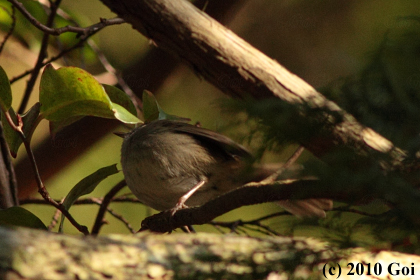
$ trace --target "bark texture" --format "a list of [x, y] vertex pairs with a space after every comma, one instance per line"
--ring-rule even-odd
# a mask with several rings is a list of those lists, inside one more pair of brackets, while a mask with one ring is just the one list
[[[133, 236], [112, 235], [105, 237], [76, 237], [20, 228], [16, 229], [0, 228], [0, 272], [3, 279], [133, 279], [304, 279], [324, 279], [323, 268], [328, 261], [339, 263], [343, 270], [340, 279], [355, 279], [359, 275], [346, 275], [349, 271], [347, 264], [351, 262], [358, 263], [365, 262], [374, 264], [381, 260], [383, 268], [380, 276], [372, 275], [362, 279], [392, 279], [386, 268], [391, 262], [397, 262], [401, 266], [414, 267], [411, 263], [420, 264], [420, 257], [392, 252], [370, 253], [360, 249], [352, 249], [345, 254], [323, 242], [312, 239], [303, 239], [284, 237], [268, 237], [258, 238], [204, 234], [176, 234], [166, 235], [144, 234]], [[400, 274], [397, 280], [414, 279]]]

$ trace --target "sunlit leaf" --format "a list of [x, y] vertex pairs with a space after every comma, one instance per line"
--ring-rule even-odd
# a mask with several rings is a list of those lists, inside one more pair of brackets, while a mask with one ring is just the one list
[[149, 122], [156, 120], [161, 120], [165, 119], [170, 120], [184, 121], [186, 122], [190, 121], [190, 119], [168, 114], [165, 112], [163, 110], [159, 105], [154, 95], [149, 91], [145, 90], [143, 93], [142, 99], [143, 103], [143, 112], [144, 118], [146, 123]]
[[108, 96], [103, 87], [93, 76], [84, 70], [76, 67], [63, 67], [56, 70], [51, 65], [47, 65], [41, 78], [40, 89], [41, 114], [48, 120], [52, 122], [53, 132], [62, 127], [71, 123], [84, 116], [92, 116], [117, 119], [125, 123], [136, 123], [141, 122], [135, 116], [131, 116], [123, 107], [115, 105]]
[[62, 121], [68, 118], [79, 116], [96, 116], [100, 117], [113, 118], [111, 101], [106, 94], [103, 88], [94, 77], [84, 70], [76, 67], [63, 67], [56, 70], [51, 65], [47, 65], [42, 76], [40, 86], [40, 94], [41, 112], [46, 119], [52, 121]]
[[46, 230], [47, 228], [39, 218], [29, 211], [21, 207], [11, 207], [0, 211], [0, 225], [5, 226], [11, 225], [15, 226], [19, 226]]
[[[66, 197], [62, 205], [68, 210], [78, 198], [82, 196], [90, 193], [96, 188], [99, 183], [109, 176], [115, 174], [119, 172], [115, 163], [113, 165], [106, 167], [100, 169], [88, 176], [83, 179], [73, 187]], [[60, 232], [62, 231], [64, 216], [62, 215], [60, 226]]]
[[6, 0], [0, 0], [0, 29], [6, 31], [6, 32], [9, 30], [12, 23], [12, 19], [11, 16], [12, 12], [11, 3], [10, 3]]
[[6, 73], [2, 67], [0, 65], [0, 106], [3, 111], [7, 111], [11, 106], [12, 102], [12, 94], [10, 85], [9, 80]]
[[135, 115], [132, 114], [123, 107], [118, 104], [114, 103], [112, 103], [114, 114], [117, 119], [125, 123], [129, 124], [133, 124], [142, 123], [142, 121], [138, 119]]
[[125, 92], [114, 86], [108, 85], [106, 84], [102, 84], [105, 90], [112, 102], [118, 104], [123, 107], [132, 114], [136, 116], [137, 115], [137, 111], [133, 103], [129, 97]]
[[113, 86], [104, 84], [101, 86], [103, 86], [108, 96], [112, 102], [112, 104], [114, 111], [115, 117], [121, 121], [125, 123], [134, 124], [143, 122], [137, 118], [137, 111], [132, 101], [125, 92]]

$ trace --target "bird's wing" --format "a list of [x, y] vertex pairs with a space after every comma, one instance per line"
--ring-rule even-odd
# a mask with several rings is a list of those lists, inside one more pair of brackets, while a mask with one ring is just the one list
[[214, 148], [217, 147], [221, 151], [231, 156], [235, 156], [247, 159], [253, 158], [252, 157], [248, 150], [228, 137], [208, 129], [202, 128], [197, 127], [192, 125], [180, 122], [177, 122], [176, 127], [172, 126], [174, 130], [179, 133], [185, 133], [191, 135], [202, 143], [210, 148]]

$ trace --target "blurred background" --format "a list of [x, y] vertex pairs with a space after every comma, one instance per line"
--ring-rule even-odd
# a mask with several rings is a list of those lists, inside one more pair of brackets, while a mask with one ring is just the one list
[[[420, 6], [417, 0], [396, 1], [386, 0], [354, 1], [324, 0], [305, 1], [301, 0], [252, 0], [232, 1], [228, 5], [224, 1], [208, 0], [194, 3], [223, 23], [244, 39], [316, 88], [324, 87], [335, 80], [360, 73], [373, 59], [390, 29], [406, 28], [415, 24], [411, 21], [400, 21], [402, 17], [420, 17]], [[126, 24], [106, 28], [92, 38], [94, 42], [113, 66], [122, 73], [123, 78], [138, 95], [145, 89], [154, 92], [162, 108], [168, 113], [189, 118], [194, 122], [200, 122], [202, 126], [224, 133], [235, 139], [235, 134], [226, 129], [229, 125], [229, 116], [223, 113], [219, 105], [221, 99], [226, 98], [222, 92], [199, 77], [180, 60], [157, 49], [145, 38]], [[32, 143], [45, 184], [53, 198], [62, 199], [73, 186], [83, 178], [100, 168], [115, 163], [119, 163], [121, 139], [113, 135], [113, 131], [128, 131], [125, 127], [119, 126], [112, 120], [85, 120], [82, 126], [75, 125], [51, 138], [47, 121], [41, 123], [34, 135]], [[0, 59], [0, 63], [11, 79], [34, 66], [40, 41], [30, 36], [38, 31], [26, 34], [22, 32], [6, 44]], [[63, 0], [61, 8], [84, 26], [98, 22], [100, 18], [110, 18], [115, 16], [99, 1]], [[72, 65], [83, 68], [95, 75], [104, 83], [116, 82], [105, 71], [96, 55], [88, 50], [77, 49], [75, 54], [55, 62], [54, 66]], [[20, 198], [37, 197], [36, 185], [22, 147], [15, 162], [20, 191]], [[152, 212], [141, 205], [128, 203], [112, 203], [111, 208], [129, 222], [135, 230], [139, 229], [141, 220]], [[248, 220], [281, 210], [274, 203], [236, 209], [217, 220], [230, 221], [238, 219]], [[80, 223], [91, 227], [98, 208], [96, 205], [84, 206], [76, 205], [70, 211]], [[46, 225], [50, 223], [55, 210], [51, 206], [25, 205], [25, 207], [41, 218]], [[101, 197], [122, 178], [122, 174], [117, 174], [102, 182], [90, 196]], [[103, 226], [102, 233], [128, 233], [127, 227], [107, 213], [108, 225]], [[272, 228], [283, 233], [289, 233], [294, 220], [291, 216], [269, 221]], [[14, 98], [13, 107], [17, 109], [26, 84], [27, 76], [12, 84]], [[266, 155], [263, 160], [281, 162], [293, 153], [294, 146], [287, 146], [279, 153]], [[29, 106], [38, 100], [37, 85]], [[65, 228], [66, 232], [77, 233], [67, 221]], [[196, 230], [216, 231], [212, 226], [202, 226]], [[313, 158], [308, 152], [301, 157], [300, 162]], [[0, 10], [3, 22], [7, 22], [7, 15]], [[50, 54], [61, 50], [58, 43]], [[0, 39], [8, 31], [4, 26]], [[128, 187], [120, 193], [129, 193]], [[310, 226], [297, 230], [307, 231]], [[0, 1], [0, 5], [7, 5], [6, 1]]]

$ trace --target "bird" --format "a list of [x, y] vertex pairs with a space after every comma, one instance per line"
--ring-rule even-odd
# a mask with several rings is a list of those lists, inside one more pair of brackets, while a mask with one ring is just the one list
[[[180, 209], [190, 207], [200, 206], [213, 199], [250, 182], [263, 179], [260, 175], [268, 176], [272, 170], [256, 169], [249, 168], [253, 158], [248, 150], [228, 137], [210, 130], [183, 122], [171, 120], [155, 120], [137, 127], [123, 136], [123, 141], [121, 151], [121, 161], [122, 169], [127, 185], [135, 196], [144, 204], [158, 211], [169, 211], [173, 214]], [[308, 216], [325, 217], [325, 210], [331, 209], [332, 201], [325, 199], [310, 199], [306, 200], [296, 200], [279, 201], [280, 205], [293, 214], [300, 216]]]

